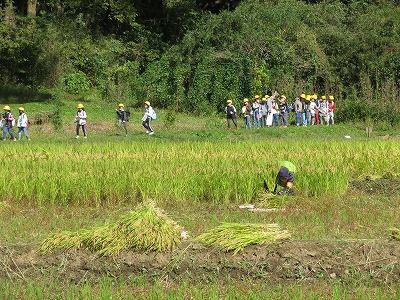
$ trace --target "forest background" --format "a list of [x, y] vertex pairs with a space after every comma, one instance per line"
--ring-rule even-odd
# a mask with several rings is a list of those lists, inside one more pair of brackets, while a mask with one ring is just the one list
[[400, 1], [378, 0], [311, 1], [233, 0], [208, 1], [202, 0], [68, 0], [2, 0], [0, 12], [0, 102], [7, 103], [41, 101], [70, 101], [75, 105], [78, 100], [87, 103], [100, 101], [111, 103], [123, 102], [132, 107], [141, 106], [144, 99], [150, 99], [155, 107], [198, 115], [213, 114], [223, 111], [226, 99], [233, 99], [238, 107], [243, 98], [256, 94], [266, 94], [276, 90], [292, 99], [302, 92], [335, 95], [338, 103], [338, 118], [343, 121], [384, 122], [393, 127], [400, 122]]

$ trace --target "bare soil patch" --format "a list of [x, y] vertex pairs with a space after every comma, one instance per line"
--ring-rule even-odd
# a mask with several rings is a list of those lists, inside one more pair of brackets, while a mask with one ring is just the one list
[[380, 178], [375, 179], [371, 177], [366, 177], [361, 180], [356, 180], [351, 182], [351, 187], [356, 190], [366, 193], [376, 195], [383, 195], [387, 196], [394, 195], [400, 195], [400, 177], [395, 177], [389, 174], [388, 174]]
[[58, 280], [79, 283], [85, 281], [94, 281], [105, 276], [115, 277], [144, 276], [151, 278], [172, 279], [185, 279], [205, 280], [216, 277], [220, 279], [229, 278], [240, 279], [244, 277], [279, 282], [308, 281], [338, 279], [343, 281], [364, 280], [378, 284], [386, 284], [400, 281], [400, 242], [385, 240], [358, 240], [356, 241], [289, 241], [270, 245], [249, 247], [235, 256], [231, 254], [193, 244], [186, 244], [174, 252], [161, 254], [126, 252], [114, 257], [99, 257], [89, 251], [70, 251], [44, 255], [37, 252], [36, 248], [29, 246], [0, 246], [0, 277], [20, 280], [35, 279], [45, 276], [51, 276]]

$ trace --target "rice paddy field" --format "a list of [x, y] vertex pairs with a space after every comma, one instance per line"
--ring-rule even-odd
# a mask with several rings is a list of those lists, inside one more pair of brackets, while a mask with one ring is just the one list
[[[165, 119], [166, 112], [158, 112], [159, 119], [154, 124], [156, 135], [147, 137], [140, 125], [140, 111], [133, 111], [128, 136], [120, 135], [114, 125], [113, 107], [94, 105], [87, 107], [89, 139], [75, 139], [73, 121], [74, 109], [63, 108], [63, 129], [55, 132], [49, 119], [31, 127], [32, 141], [0, 142], [2, 157], [0, 184], [0, 299], [400, 299], [400, 243], [392, 235], [400, 225], [400, 138], [395, 128], [378, 127], [368, 139], [363, 124], [341, 124], [329, 127], [240, 129], [226, 130], [223, 116], [196, 117], [177, 114], [175, 124], [168, 124]], [[280, 160], [289, 160], [296, 165], [296, 196], [267, 196], [263, 191], [263, 180], [273, 187]], [[279, 228], [285, 235], [284, 241], [265, 242], [263, 233], [253, 237], [257, 245], [247, 247], [253, 228]], [[42, 116], [55, 109], [50, 105], [33, 103], [25, 105], [29, 116]], [[54, 237], [70, 243], [73, 233], [82, 233], [82, 240], [76, 239], [65, 249], [55, 246]], [[247, 228], [243, 237], [223, 230], [242, 227], [236, 224], [259, 224]], [[137, 208], [150, 201], [154, 205], [156, 214]], [[253, 204], [261, 210], [238, 209], [242, 204]], [[109, 245], [118, 250], [116, 254], [101, 249]], [[155, 241], [167, 242], [165, 248], [159, 248]], [[53, 251], [41, 251], [44, 245], [54, 247]], [[119, 244], [109, 242], [113, 236], [118, 236]], [[100, 237], [102, 230], [107, 232], [107, 239]], [[201, 244], [201, 237], [211, 242]], [[181, 230], [186, 235], [181, 242]], [[224, 249], [213, 244], [227, 245]]]

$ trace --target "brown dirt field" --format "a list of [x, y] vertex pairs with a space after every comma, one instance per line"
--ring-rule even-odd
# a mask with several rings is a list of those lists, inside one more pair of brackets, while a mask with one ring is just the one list
[[183, 245], [176, 252], [166, 254], [125, 252], [113, 257], [99, 257], [87, 251], [70, 251], [51, 254], [40, 254], [31, 246], [0, 246], [0, 278], [4, 278], [25, 280], [51, 276], [56, 280], [78, 283], [84, 281], [94, 281], [105, 276], [115, 277], [144, 276], [151, 278], [172, 279], [185, 279], [205, 280], [216, 277], [220, 279], [229, 278], [239, 279], [244, 278], [251, 278], [280, 283], [338, 279], [344, 282], [358, 280], [365, 280], [379, 285], [400, 281], [400, 242], [385, 240], [358, 240], [354, 241], [289, 241], [270, 245], [250, 247], [236, 255], [188, 243]]
[[365, 179], [352, 181], [349, 186], [354, 190], [369, 194], [391, 196], [400, 194], [400, 177], [395, 177], [390, 174], [387, 174], [380, 178], [375, 179], [367, 177]]

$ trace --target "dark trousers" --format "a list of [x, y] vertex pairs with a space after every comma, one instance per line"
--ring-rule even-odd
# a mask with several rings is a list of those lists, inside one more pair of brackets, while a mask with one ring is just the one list
[[237, 125], [236, 116], [231, 116], [233, 117], [227, 117], [227, 124], [229, 129], [231, 127], [231, 123], [232, 121], [235, 127], [236, 129], [237, 127]]
[[154, 131], [151, 126], [151, 118], [149, 117], [144, 121], [142, 123], [143, 127], [147, 130], [151, 132], [153, 132]]
[[80, 126], [82, 129], [82, 131], [85, 137], [87, 134], [86, 127], [86, 123], [85, 125], [81, 125], [77, 124], [76, 127], [76, 135], [79, 136]]

